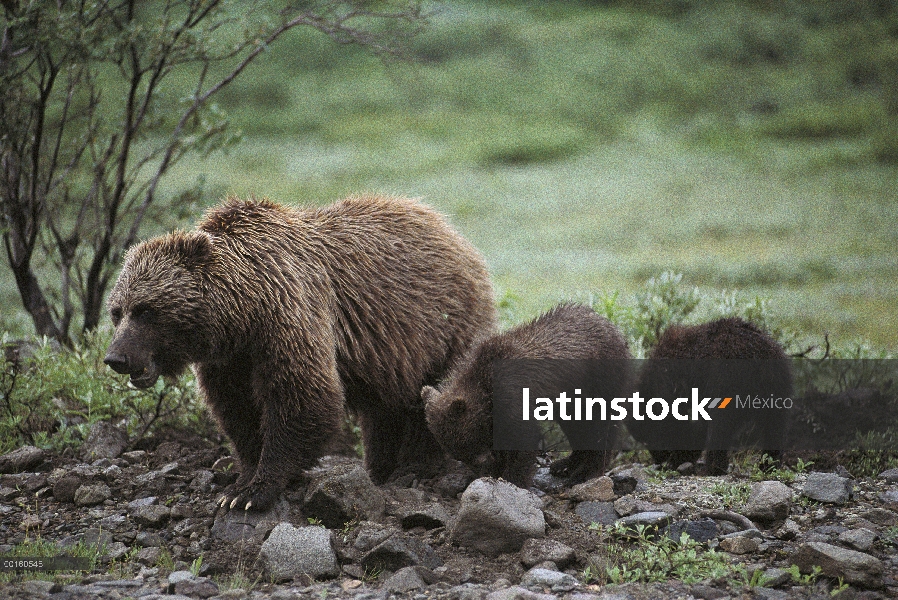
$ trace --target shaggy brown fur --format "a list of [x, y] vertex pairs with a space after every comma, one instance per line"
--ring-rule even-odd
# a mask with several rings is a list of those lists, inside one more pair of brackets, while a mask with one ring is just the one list
[[[669, 401], [678, 397], [689, 397], [692, 387], [697, 387], [702, 397], [720, 397], [749, 393], [765, 397], [789, 397], [793, 388], [789, 360], [781, 346], [765, 332], [740, 318], [727, 318], [695, 326], [672, 326], [664, 333], [644, 364], [637, 388], [643, 398], [661, 397]], [[675, 468], [684, 462], [696, 462], [703, 450], [707, 448], [707, 466], [712, 475], [727, 473], [729, 448], [743, 430], [754, 427], [754, 436], [770, 456], [778, 457], [785, 416], [768, 409], [738, 410], [733, 407], [718, 411], [710, 411], [713, 421], [677, 421], [669, 418], [661, 421], [627, 419], [627, 428], [635, 439], [646, 444], [656, 462]], [[749, 374], [744, 367], [738, 369], [737, 374], [727, 373], [725, 364], [712, 359], [760, 359]], [[688, 359], [677, 363], [673, 372], [664, 361], [673, 359]], [[705, 363], [691, 362], [695, 359], [705, 359]]]
[[[499, 476], [524, 488], [531, 484], [535, 466], [535, 452], [493, 450], [493, 412], [502, 408], [494, 405], [493, 386], [493, 366], [495, 361], [518, 359], [564, 359], [573, 361], [615, 359], [614, 368], [608, 369], [609, 363], [590, 363], [590, 368], [602, 369], [602, 373], [590, 373], [586, 376], [608, 397], [620, 396], [629, 382], [627, 360], [630, 356], [626, 341], [612, 323], [586, 306], [567, 304], [558, 307], [530, 322], [489, 338], [469, 350], [462, 362], [437, 389], [426, 387], [422, 390], [428, 423], [436, 438], [453, 457], [464, 462], [481, 475]], [[572, 483], [583, 481], [603, 471], [607, 452], [613, 444], [615, 430], [606, 422], [584, 423], [602, 450], [575, 450], [568, 458], [553, 464], [553, 472], [569, 476]], [[572, 388], [578, 385], [573, 379], [554, 372], [543, 374], [547, 380], [570, 382]], [[584, 431], [574, 431], [578, 423], [558, 421], [566, 435], [584, 435]], [[537, 373], [529, 376], [536, 382], [542, 376]], [[518, 415], [521, 406], [516, 403], [514, 409]]]
[[270, 505], [284, 486], [316, 461], [338, 435], [345, 407], [359, 415], [367, 466], [375, 482], [385, 482], [398, 467], [437, 464], [443, 455], [427, 428], [419, 395], [422, 385], [436, 382], [472, 342], [495, 328], [494, 296], [482, 256], [430, 208], [410, 199], [365, 196], [351, 198], [323, 208], [295, 209], [269, 202], [232, 199], [209, 211], [194, 232], [178, 232], [146, 241], [130, 250], [108, 303], [116, 330], [105, 361], [119, 373], [129, 373], [135, 386], [148, 387], [160, 376], [176, 375], [191, 363], [206, 399], [233, 445], [242, 469], [232, 506], [245, 500], [258, 510]]

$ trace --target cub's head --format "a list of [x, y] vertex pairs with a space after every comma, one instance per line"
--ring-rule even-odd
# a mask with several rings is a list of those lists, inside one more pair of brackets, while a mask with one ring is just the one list
[[421, 394], [425, 404], [425, 413], [429, 428], [440, 445], [454, 458], [463, 462], [479, 473], [488, 473], [493, 464], [491, 399], [489, 393], [479, 385], [466, 385], [456, 381], [450, 381], [438, 390], [429, 386], [424, 387]]
[[108, 308], [116, 331], [103, 361], [118, 373], [130, 375], [132, 384], [140, 388], [151, 387], [160, 376], [176, 376], [190, 363], [199, 360], [204, 352], [208, 352], [207, 332], [210, 315], [204, 299], [203, 270], [212, 259], [212, 238], [205, 232], [177, 232], [149, 240], [131, 248], [126, 255], [123, 268], [108, 300]]

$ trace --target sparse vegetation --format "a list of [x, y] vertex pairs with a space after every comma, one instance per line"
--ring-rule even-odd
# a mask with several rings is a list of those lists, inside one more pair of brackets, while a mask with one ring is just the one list
[[734, 575], [734, 568], [724, 555], [713, 550], [704, 549], [684, 532], [677, 540], [658, 534], [657, 529], [641, 525], [632, 531], [619, 523], [602, 531], [607, 537], [606, 552], [610, 563], [603, 574], [589, 572], [583, 576], [605, 583], [652, 582], [676, 579], [689, 584], [704, 580]]

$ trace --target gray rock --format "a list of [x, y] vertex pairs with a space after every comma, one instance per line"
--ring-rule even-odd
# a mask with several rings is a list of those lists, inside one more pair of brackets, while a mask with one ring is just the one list
[[330, 532], [322, 527], [314, 526], [295, 528], [289, 523], [284, 522], [277, 525], [262, 545], [260, 553], [273, 580], [282, 581], [304, 576], [315, 578], [327, 578], [336, 577], [340, 572], [335, 552], [331, 544]]
[[677, 515], [681, 512], [681, 508], [674, 505], [666, 503], [658, 504], [638, 499], [631, 496], [624, 496], [614, 502], [615, 511], [621, 516], [625, 516], [645, 512], [664, 512], [673, 517]]
[[434, 490], [443, 496], [451, 498], [455, 498], [465, 490], [474, 478], [472, 474], [466, 473], [448, 473], [440, 478], [433, 484]]
[[518, 551], [528, 538], [541, 538], [545, 536], [545, 519], [541, 509], [542, 503], [537, 496], [510, 483], [489, 478], [481, 478], [473, 482], [462, 495], [459, 512], [451, 531], [451, 540], [460, 545], [474, 548], [490, 556], [495, 556], [501, 553]]
[[782, 586], [792, 581], [791, 573], [783, 569], [777, 568], [769, 568], [763, 571], [763, 586], [765, 587], [774, 588]]
[[47, 457], [47, 453], [40, 449], [33, 446], [23, 446], [12, 451], [0, 456], [0, 473], [21, 473], [25, 471], [30, 471], [40, 466]]
[[189, 489], [202, 493], [210, 492], [214, 477], [214, 473], [209, 470], [198, 470], [189, 484]]
[[149, 506], [154, 505], [158, 503], [158, 498], [155, 496], [149, 496], [130, 501], [127, 505], [128, 510], [134, 512], [138, 509]]
[[670, 524], [667, 529], [667, 534], [671, 539], [678, 540], [684, 532], [694, 541], [702, 543], [717, 537], [719, 533], [718, 525], [713, 519], [707, 518], [703, 518], [698, 520], [678, 521]]
[[122, 542], [116, 541], [106, 546], [106, 557], [110, 560], [117, 560], [129, 552], [129, 547]]
[[447, 593], [448, 600], [484, 600], [488, 593], [489, 592], [480, 585], [467, 583], [462, 585], [456, 586], [449, 589]]
[[575, 509], [575, 512], [586, 524], [597, 523], [604, 525], [612, 525], [619, 517], [612, 502], [580, 502]]
[[444, 508], [438, 503], [432, 503], [425, 506], [410, 509], [403, 512], [400, 518], [401, 525], [405, 529], [411, 529], [415, 527], [423, 527], [428, 530], [440, 527], [446, 526], [450, 519], [448, 514]]
[[171, 510], [169, 507], [160, 505], [150, 505], [146, 506], [141, 506], [130, 512], [131, 518], [138, 524], [147, 527], [157, 528], [162, 526], [170, 520]]
[[112, 494], [110, 488], [105, 484], [100, 483], [92, 484], [82, 485], [75, 491], [74, 502], [77, 506], [91, 506], [99, 504], [110, 498]]
[[59, 502], [73, 503], [74, 501], [76, 492], [83, 482], [80, 477], [73, 475], [65, 475], [57, 480], [54, 484], [52, 490], [54, 498]]
[[210, 531], [213, 538], [230, 542], [237, 542], [243, 540], [253, 540], [260, 543], [268, 533], [279, 523], [288, 519], [290, 514], [290, 505], [285, 501], [281, 501], [267, 511], [263, 512], [236, 510], [232, 510], [219, 514], [215, 519]]
[[31, 446], [24, 446], [0, 456], [0, 473], [18, 473], [31, 470], [37, 467], [44, 462], [46, 455], [44, 450]]
[[813, 500], [825, 503], [843, 504], [849, 500], [851, 496], [853, 488], [853, 484], [851, 480], [834, 473], [827, 473], [813, 472], [808, 475], [807, 480], [802, 490], [802, 495]]
[[691, 594], [696, 598], [704, 600], [716, 600], [728, 596], [727, 592], [718, 588], [702, 584], [696, 584], [690, 588]]
[[859, 551], [864, 552], [870, 548], [877, 537], [875, 533], [867, 529], [861, 528], [840, 533], [838, 537], [839, 542], [847, 545]]
[[791, 557], [791, 561], [798, 566], [802, 573], [810, 573], [814, 565], [820, 565], [823, 575], [834, 578], [842, 578], [847, 583], [869, 588], [883, 588], [883, 563], [876, 558], [867, 554], [835, 546], [821, 542], [810, 542], [800, 546]]
[[136, 534], [134, 541], [135, 545], [143, 547], [163, 546], [163, 541], [161, 537], [158, 533], [154, 532], [141, 531]]
[[740, 555], [750, 553], [756, 551], [760, 545], [760, 541], [754, 538], [740, 536], [728, 537], [720, 540], [719, 547], [723, 550], [732, 554]]
[[888, 483], [898, 483], [898, 468], [893, 468], [885, 471], [879, 474], [879, 478], [884, 480]]
[[[570, 498], [576, 501], [609, 502], [614, 501], [617, 497], [614, 490], [614, 484], [611, 478], [606, 476], [601, 476], [574, 486], [569, 493]], [[634, 489], [635, 487], [635, 478], [634, 480]]]
[[50, 581], [35, 580], [31, 580], [22, 583], [21, 590], [27, 593], [29, 597], [46, 597], [52, 594], [58, 593], [62, 591], [62, 586], [58, 583]]
[[614, 474], [610, 476], [613, 483], [613, 491], [618, 496], [622, 496], [636, 491], [639, 481], [631, 475]]
[[392, 593], [400, 593], [425, 588], [427, 585], [414, 567], [403, 567], [397, 571], [386, 580], [382, 588]]
[[128, 445], [128, 437], [126, 432], [105, 421], [99, 421], [91, 426], [88, 436], [81, 449], [81, 454], [87, 462], [91, 462], [102, 458], [111, 459], [118, 458]]
[[555, 595], [537, 593], [520, 586], [512, 586], [492, 592], [486, 596], [486, 600], [557, 600]]
[[782, 526], [776, 531], [775, 535], [778, 539], [785, 540], [791, 540], [797, 537], [801, 532], [800, 526], [793, 519], [786, 519]]
[[132, 465], [141, 463], [145, 460], [147, 456], [147, 452], [143, 450], [136, 450], [134, 451], [125, 452], [121, 454], [121, 458], [125, 460]]
[[792, 490], [782, 482], [776, 481], [764, 481], [753, 484], [749, 498], [740, 513], [752, 520], [763, 522], [771, 522], [786, 519], [789, 515], [792, 502]]
[[537, 489], [548, 493], [555, 492], [563, 488], [566, 485], [564, 479], [552, 475], [549, 467], [541, 467], [536, 470], [532, 485]]
[[415, 537], [398, 534], [390, 537], [372, 549], [362, 557], [361, 563], [364, 568], [369, 569], [396, 571], [404, 567], [415, 566], [422, 566], [430, 569], [434, 569], [442, 565], [442, 561], [433, 549], [428, 544]]
[[544, 539], [531, 538], [526, 541], [521, 550], [521, 561], [525, 567], [530, 568], [546, 561], [552, 561], [559, 569], [563, 569], [575, 561], [576, 557], [574, 549], [558, 541], [542, 538]]
[[649, 511], [647, 512], [641, 512], [621, 518], [619, 522], [625, 526], [634, 528], [639, 525], [654, 526], [660, 527], [667, 524], [672, 517], [666, 512], [658, 511]]
[[219, 593], [218, 585], [207, 577], [200, 577], [194, 576], [190, 571], [175, 571], [168, 576], [168, 594], [175, 594], [193, 598], [207, 598], [215, 596]]
[[359, 523], [359, 525], [353, 545], [353, 548], [362, 552], [367, 552], [375, 547], [397, 532], [395, 528], [376, 523], [366, 522]]
[[383, 516], [385, 508], [385, 500], [383, 494], [372, 482], [363, 466], [357, 463], [343, 463], [336, 466], [315, 476], [309, 484], [305, 499], [304, 512], [309, 515], [318, 519], [328, 528], [340, 528], [346, 523], [358, 519], [375, 520]]
[[747, 529], [730, 533], [720, 536], [722, 540], [723, 539], [740, 537], [756, 539], [761, 542], [764, 538], [764, 536], [760, 531], [756, 529]]
[[877, 525], [884, 527], [889, 527], [898, 525], [898, 514], [890, 510], [879, 508], [873, 508], [864, 512], [860, 516]]
[[568, 574], [556, 571], [539, 568], [533, 568], [524, 574], [521, 581], [521, 586], [528, 588], [536, 588], [540, 589], [547, 588], [554, 592], [562, 592], [569, 591], [575, 588], [579, 583], [576, 578]]
[[755, 595], [754, 597], [760, 600], [789, 600], [794, 597], [788, 592], [781, 590], [777, 590], [760, 586], [753, 589]]
[[148, 548], [143, 548], [137, 553], [136, 559], [138, 563], [148, 566], [152, 566], [159, 562], [162, 555], [162, 550], [158, 547], [146, 547]]

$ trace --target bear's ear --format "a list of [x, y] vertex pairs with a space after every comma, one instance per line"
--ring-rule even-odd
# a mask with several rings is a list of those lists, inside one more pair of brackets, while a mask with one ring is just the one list
[[439, 392], [435, 388], [431, 386], [424, 386], [421, 391], [421, 397], [425, 404], [425, 406], [437, 400], [439, 396]]
[[454, 417], [460, 417], [465, 414], [467, 409], [467, 405], [465, 401], [460, 399], [456, 399], [450, 404], [449, 409], [449, 414]]
[[199, 267], [205, 264], [212, 254], [212, 238], [208, 233], [198, 231], [196, 232], [176, 233], [172, 235], [172, 250], [184, 265], [189, 268]]

